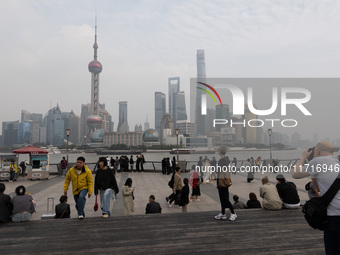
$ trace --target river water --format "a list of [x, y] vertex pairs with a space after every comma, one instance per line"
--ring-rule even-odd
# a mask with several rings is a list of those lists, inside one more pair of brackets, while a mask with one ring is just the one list
[[[235, 156], [239, 162], [238, 165], [241, 161], [245, 162], [248, 158], [252, 157], [255, 159], [260, 156], [263, 161], [270, 158], [270, 150], [253, 150], [228, 150], [227, 155], [231, 161]], [[168, 152], [145, 152], [143, 154], [147, 163], [145, 164], [144, 169], [154, 169], [161, 170], [161, 160], [168, 157], [171, 159], [176, 154], [171, 154]], [[272, 150], [272, 158], [276, 160], [284, 161], [287, 163], [291, 160], [300, 158], [305, 148], [298, 148], [295, 150]], [[69, 162], [74, 164], [79, 156], [83, 156], [91, 169], [95, 168], [94, 167], [93, 163], [97, 162], [99, 158], [105, 156], [111, 157], [122, 156], [120, 155], [109, 154], [107, 155], [98, 155], [95, 153], [69, 153]], [[218, 161], [219, 157], [220, 158], [217, 152], [214, 154], [179, 154], [179, 160], [186, 160], [188, 163], [188, 167], [197, 162], [200, 156], [204, 157], [207, 156], [210, 160], [214, 155]], [[50, 168], [50, 172], [56, 172], [56, 164], [60, 163], [63, 156], [67, 158], [66, 152], [59, 154], [50, 154], [49, 157]], [[19, 163], [23, 160], [28, 160], [28, 154], [21, 154], [19, 157]], [[136, 155], [133, 155], [134, 160], [136, 159]], [[130, 158], [130, 154], [126, 156]]]
[[[252, 157], [255, 159], [259, 156], [264, 160], [270, 158], [270, 150], [239, 150], [235, 151], [231, 150], [227, 152], [227, 156], [231, 159], [235, 157], [240, 161]], [[300, 158], [305, 148], [298, 148], [295, 150], [272, 150], [272, 159], [287, 160], [296, 159]], [[87, 163], [93, 163], [97, 161], [99, 157], [107, 156], [110, 157], [122, 156], [120, 155], [98, 155], [95, 153], [87, 153], [75, 154], [69, 153], [69, 162], [76, 162], [77, 157], [81, 156], [85, 157]], [[161, 162], [162, 158], [177, 156], [166, 152], [145, 152], [143, 154], [146, 161], [152, 161]], [[188, 154], [190, 155], [183, 154], [179, 154], [179, 160], [183, 160], [195, 162], [199, 160], [199, 156], [207, 156], [210, 160], [214, 155], [218, 161], [219, 157], [218, 152], [214, 154]], [[50, 163], [53, 164], [59, 163], [64, 155], [66, 158], [66, 154], [50, 154], [49, 157]], [[136, 155], [133, 155], [134, 159], [136, 159]], [[129, 157], [131, 155], [126, 155]]]

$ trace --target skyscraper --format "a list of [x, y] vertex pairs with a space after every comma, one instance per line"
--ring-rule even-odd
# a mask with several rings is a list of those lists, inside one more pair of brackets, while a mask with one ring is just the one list
[[144, 124], [144, 130], [148, 130], [150, 127], [149, 120], [148, 122], [148, 117], [146, 114], [146, 122]]
[[29, 122], [22, 122], [19, 124], [18, 133], [18, 143], [21, 144], [29, 144], [30, 142], [30, 130], [31, 126]]
[[2, 133], [3, 145], [8, 146], [12, 146], [13, 144], [17, 144], [18, 140], [18, 136], [19, 120], [17, 121], [2, 122]]
[[155, 129], [160, 135], [160, 127], [162, 118], [166, 111], [165, 106], [166, 108], [166, 98], [164, 93], [160, 92], [155, 92]]
[[168, 78], [168, 88], [169, 106], [169, 113], [171, 116], [172, 119], [173, 117], [174, 110], [174, 106], [173, 97], [174, 93], [176, 93], [180, 92], [180, 78], [178, 77], [172, 77]]
[[[164, 142], [164, 132], [166, 132], [165, 129], [170, 129], [172, 132], [174, 129], [173, 122], [170, 115], [171, 114], [165, 113], [161, 121], [160, 130], [161, 128], [160, 139], [160, 143], [163, 144]], [[173, 134], [173, 132], [170, 133]]]
[[183, 120], [187, 120], [186, 107], [185, 100], [185, 96], [184, 92], [173, 93], [173, 117], [172, 117], [174, 125], [174, 129], [178, 128], [177, 127], [177, 121]]
[[59, 106], [57, 105], [58, 106], [53, 108], [48, 111], [47, 120], [47, 131], [47, 143], [49, 143], [55, 146], [60, 146], [64, 144], [64, 135], [65, 131], [64, 126], [64, 120], [62, 119], [62, 115]]
[[68, 127], [64, 127], [66, 128], [64, 129], [69, 128], [71, 131], [69, 138], [70, 143], [77, 144], [79, 144], [80, 134], [80, 126], [79, 128], [80, 121], [78, 116], [72, 110], [68, 115]]
[[[225, 104], [221, 104], [223, 105], [216, 105], [216, 119], [222, 119], [230, 121], [229, 120], [229, 105]], [[215, 130], [217, 131], [221, 131], [221, 128], [227, 126], [220, 125], [216, 125]]]
[[[205, 129], [206, 123], [205, 125], [206, 119], [206, 115], [202, 115], [201, 112], [201, 104], [202, 90], [196, 89], [196, 100], [195, 115], [196, 131], [196, 135], [204, 135], [206, 131]], [[205, 57], [205, 55], [204, 50], [198, 48], [196, 57], [197, 59], [197, 82], [205, 82], [206, 78]]]
[[117, 131], [120, 132], [128, 132], [129, 130], [129, 128], [127, 120], [127, 101], [123, 101], [119, 102], [119, 121]]

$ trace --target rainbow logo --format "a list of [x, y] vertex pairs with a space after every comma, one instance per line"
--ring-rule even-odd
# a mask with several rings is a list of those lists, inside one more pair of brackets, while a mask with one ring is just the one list
[[[210, 89], [210, 90], [214, 92], [214, 93], [217, 97], [218, 98], [221, 105], [222, 107], [222, 102], [220, 97], [219, 95], [213, 87], [205, 83], [200, 82], [196, 82], [199, 84], [205, 86]], [[215, 104], [216, 105], [217, 105], [216, 101], [214, 97], [211, 92], [206, 89], [199, 87], [196, 88], [202, 90], [205, 92], [212, 98]]]

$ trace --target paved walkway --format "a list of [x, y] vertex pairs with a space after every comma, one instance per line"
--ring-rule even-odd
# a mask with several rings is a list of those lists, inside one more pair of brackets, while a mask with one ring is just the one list
[[[167, 184], [171, 177], [170, 175], [164, 175], [158, 172], [145, 172], [141, 173], [131, 172], [118, 173], [117, 178], [118, 185], [121, 191], [125, 181], [128, 177], [132, 178], [135, 189], [135, 198], [134, 202], [135, 208], [135, 215], [145, 214], [145, 207], [148, 202], [148, 198], [151, 194], [155, 195], [157, 201], [161, 204], [163, 213], [181, 213], [181, 209], [177, 206], [170, 208], [166, 205], [165, 197], [171, 194], [171, 190]], [[42, 215], [47, 212], [47, 198], [54, 198], [55, 204], [59, 203], [59, 199], [63, 192], [63, 188], [64, 178], [55, 176], [51, 176], [49, 180], [35, 181], [30, 181], [20, 177], [18, 181], [11, 183], [5, 182], [6, 188], [5, 194], [10, 194], [13, 198], [15, 189], [19, 185], [24, 185], [29, 193], [30, 192], [37, 203], [36, 211], [33, 215], [32, 220], [40, 220]], [[256, 193], [260, 202], [259, 189], [263, 175], [259, 174], [255, 174], [255, 180], [250, 183], [246, 182], [246, 174], [239, 173], [236, 175], [232, 175], [233, 184], [230, 188], [230, 198], [232, 201], [232, 196], [236, 193], [245, 204], [248, 199], [248, 194], [252, 192]], [[189, 204], [189, 212], [202, 212], [216, 210], [217, 212], [220, 208], [219, 200], [216, 188], [216, 182], [213, 184], [202, 184], [200, 202], [193, 202]], [[291, 178], [290, 174], [284, 174], [287, 179], [294, 182], [297, 185], [302, 205], [308, 198], [307, 191], [304, 190], [304, 186], [309, 180], [307, 179], [295, 180]], [[121, 192], [117, 195], [117, 200], [112, 200], [111, 204], [112, 208], [111, 212], [112, 216], [123, 216], [123, 206]], [[87, 200], [85, 210], [86, 217], [97, 217], [101, 215], [100, 210], [94, 212], [93, 207], [95, 198], [93, 196]], [[75, 204], [71, 192], [71, 184], [69, 190], [69, 202], [71, 206], [71, 218], [76, 216]], [[268, 177], [273, 184], [276, 184], [275, 173], [267, 173]], [[182, 179], [189, 177], [189, 173], [181, 173]]]

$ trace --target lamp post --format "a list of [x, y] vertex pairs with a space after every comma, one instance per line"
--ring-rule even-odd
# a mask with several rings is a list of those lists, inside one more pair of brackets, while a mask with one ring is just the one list
[[270, 161], [272, 164], [272, 154], [271, 145], [271, 141], [272, 129], [268, 129], [269, 140], [270, 146]]
[[65, 131], [67, 138], [67, 163], [69, 162], [68, 159], [69, 161], [68, 154], [69, 140], [69, 138], [71, 131], [68, 127]]
[[181, 130], [177, 129], [175, 131], [177, 138], [177, 164], [179, 161], [179, 151], [178, 136], [180, 131]]

